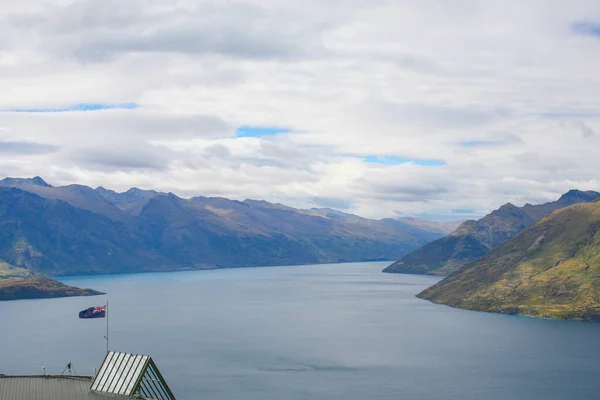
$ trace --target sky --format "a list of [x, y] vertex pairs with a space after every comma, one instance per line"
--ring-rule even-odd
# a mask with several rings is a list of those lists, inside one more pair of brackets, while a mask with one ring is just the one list
[[140, 0], [0, 0], [0, 177], [29, 177], [39, 175], [54, 186], [75, 183], [124, 190], [133, 187], [173, 192], [181, 196], [220, 196], [235, 199], [263, 199], [302, 208], [330, 207], [372, 218], [415, 216], [437, 220], [456, 220], [481, 216], [507, 202], [518, 205], [554, 200], [569, 189], [600, 190], [600, 8], [598, 0], [479, 1], [475, 0], [367, 0], [240, 1]]

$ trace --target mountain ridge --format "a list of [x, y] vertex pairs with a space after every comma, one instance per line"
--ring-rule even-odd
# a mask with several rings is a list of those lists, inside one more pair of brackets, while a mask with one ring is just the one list
[[443, 275], [450, 275], [465, 265], [485, 255], [491, 250], [523, 230], [528, 226], [558, 209], [581, 202], [587, 202], [600, 198], [600, 193], [591, 191], [570, 190], [555, 201], [537, 205], [526, 204], [520, 208], [508, 202], [477, 221], [472, 220], [466, 221], [453, 232], [414, 251], [387, 267], [383, 272]]
[[184, 199], [173, 194], [132, 188], [122, 194], [102, 187], [94, 189], [81, 185], [51, 186], [39, 179], [23, 179], [7, 178], [0, 185], [0, 257], [12, 270], [52, 276], [107, 273], [160, 271], [272, 265], [282, 265], [394, 259], [444, 234], [430, 229], [422, 229], [400, 221], [388, 219], [373, 220], [356, 216], [341, 220], [333, 219], [310, 210], [303, 210], [259, 200], [233, 200], [200, 196]]

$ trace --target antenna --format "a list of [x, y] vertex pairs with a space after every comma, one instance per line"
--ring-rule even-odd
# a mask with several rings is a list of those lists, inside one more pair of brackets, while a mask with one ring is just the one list
[[46, 376], [46, 367], [44, 366], [42, 366], [43, 376]]
[[67, 369], [68, 371], [68, 375], [72, 377], [74, 372], [77, 377], [77, 374], [73, 367], [71, 362], [69, 362], [61, 374], [62, 377]]

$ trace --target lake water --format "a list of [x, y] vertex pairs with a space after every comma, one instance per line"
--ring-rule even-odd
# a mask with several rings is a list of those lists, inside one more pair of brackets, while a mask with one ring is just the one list
[[413, 295], [437, 281], [436, 277], [382, 274], [383, 262], [329, 265], [219, 270], [214, 271], [66, 278], [65, 283], [106, 291], [108, 296], [0, 302], [0, 374], [39, 374], [43, 365], [51, 373], [60, 373], [70, 360], [78, 374], [88, 375], [101, 364], [105, 349], [105, 320], [78, 320], [77, 312], [109, 299], [110, 349], [151, 355], [179, 399], [235, 400], [328, 399], [358, 400], [391, 399], [529, 399], [600, 399], [600, 324], [544, 320], [456, 310], [417, 299]]

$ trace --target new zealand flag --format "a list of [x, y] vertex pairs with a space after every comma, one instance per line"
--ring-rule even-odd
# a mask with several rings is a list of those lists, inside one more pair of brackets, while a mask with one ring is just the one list
[[79, 312], [79, 318], [104, 318], [106, 314], [106, 305], [98, 307], [91, 307]]

